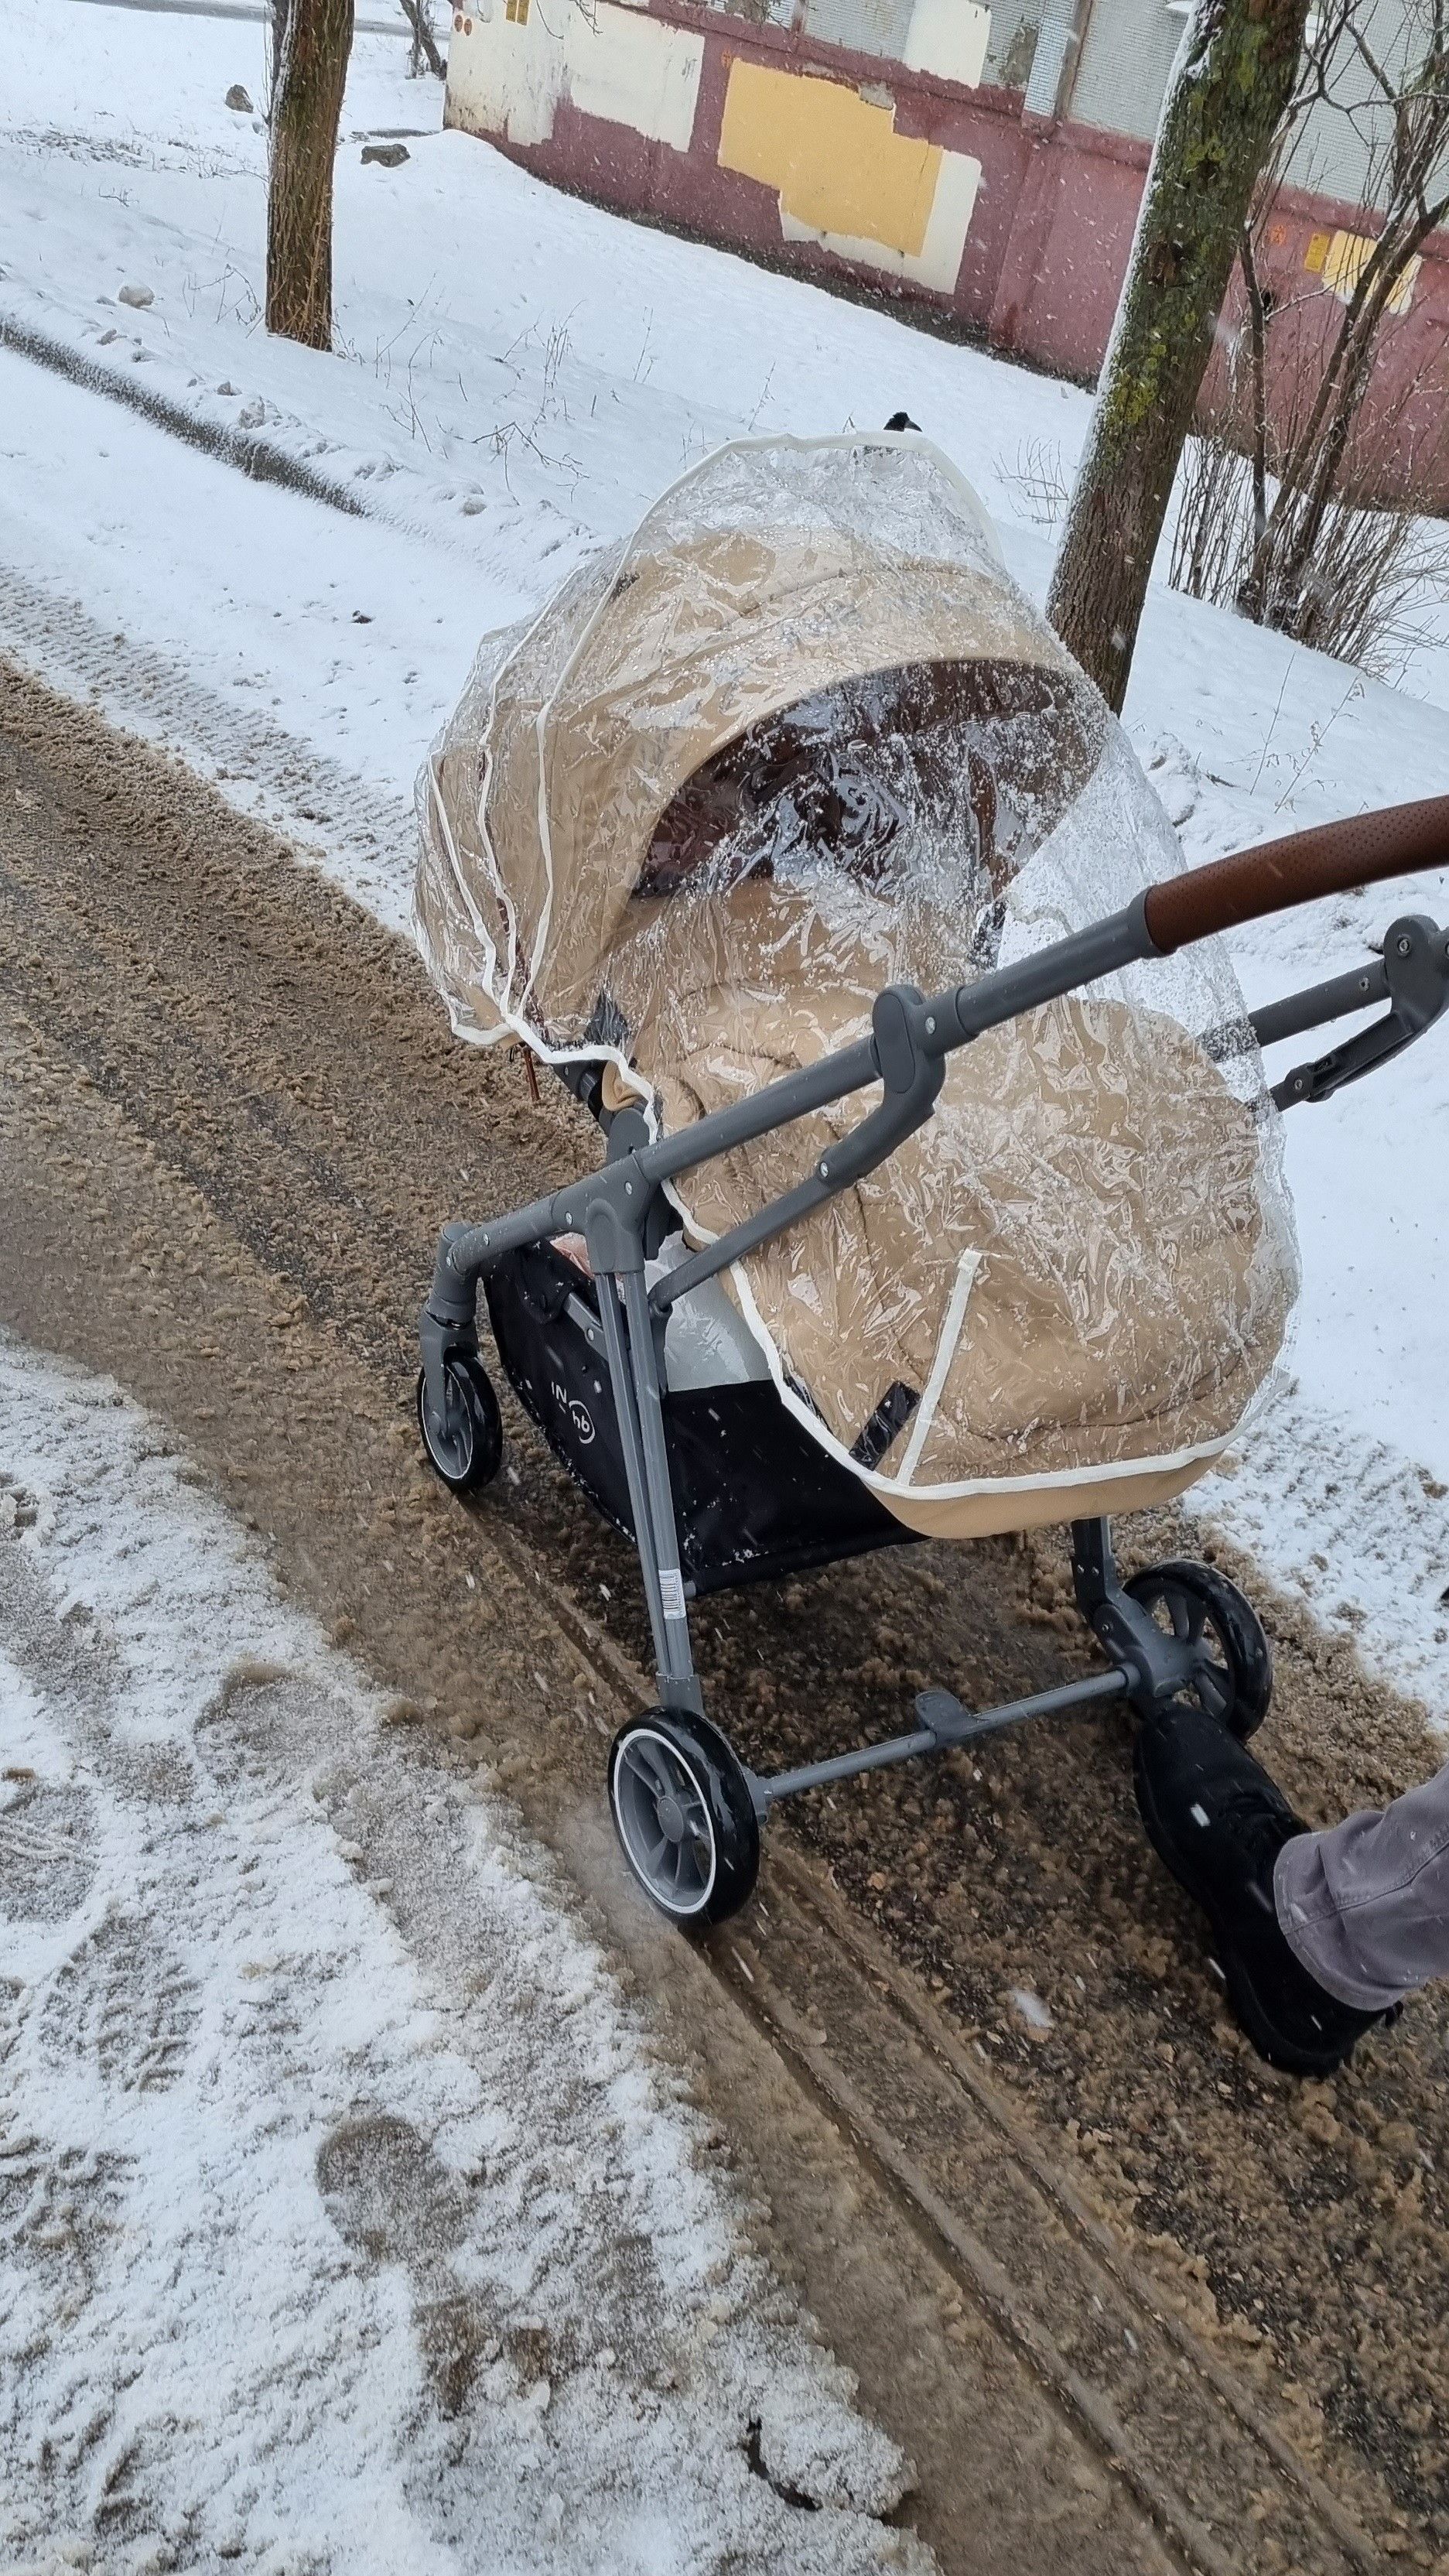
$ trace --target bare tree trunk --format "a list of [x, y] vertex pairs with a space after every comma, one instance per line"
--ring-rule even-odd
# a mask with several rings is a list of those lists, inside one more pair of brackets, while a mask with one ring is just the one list
[[1116, 710], [1123, 702], [1145, 593], [1173, 482], [1256, 181], [1293, 90], [1309, 0], [1198, 0], [1166, 96], [1133, 246], [1048, 601], [1048, 617]]
[[1255, 545], [1260, 542], [1267, 523], [1268, 400], [1266, 366], [1266, 310], [1254, 252], [1251, 223], [1245, 223], [1241, 235], [1240, 260], [1249, 305], [1252, 400], [1252, 471]]
[[[430, 72], [440, 78], [446, 78], [446, 65], [438, 51], [429, 20], [427, 0], [401, 0], [402, 11], [413, 31], [409, 67], [410, 76], [417, 77], [425, 60]], [[531, 1068], [533, 1060], [530, 1055], [527, 1060]]]
[[269, 330], [325, 351], [332, 347], [332, 233], [333, 169], [353, 28], [353, 0], [291, 0], [274, 79], [268, 213], [266, 322]]

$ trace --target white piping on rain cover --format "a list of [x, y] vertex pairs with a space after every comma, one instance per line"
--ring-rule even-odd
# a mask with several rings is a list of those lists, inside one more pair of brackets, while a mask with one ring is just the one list
[[944, 1388], [962, 1330], [969, 1298], [984, 1253], [972, 1247], [961, 1254], [927, 1383], [918, 1406], [909, 1441], [899, 1468], [899, 1484], [909, 1487]]

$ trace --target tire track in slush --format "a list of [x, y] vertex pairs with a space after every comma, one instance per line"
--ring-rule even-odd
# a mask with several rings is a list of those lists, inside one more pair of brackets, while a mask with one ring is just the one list
[[[598, 1787], [602, 1735], [639, 1700], [637, 1608], [623, 1553], [512, 1416], [509, 1480], [469, 1515], [445, 1502], [410, 1453], [413, 1326], [437, 1225], [459, 1207], [531, 1195], [581, 1147], [560, 1106], [539, 1117], [508, 1063], [449, 1041], [411, 956], [213, 799], [21, 681], [0, 694], [0, 982], [28, 1117], [11, 1151], [24, 1253], [0, 1257], [0, 1292], [16, 1326], [119, 1368], [274, 1533], [289, 1573], [345, 1635], [463, 1740], [482, 1723], [500, 1778], [591, 1889], [680, 2043], [708, 2059], [833, 2343], [862, 2370], [868, 2400], [921, 2457], [944, 2563], [1157, 2564], [1154, 2524], [1174, 2555], [1209, 2570], [1276, 2563], [1324, 2573], [1373, 2563], [1355, 2514], [1389, 2534], [1393, 2495], [1351, 2439], [1312, 2469], [1269, 2375], [1243, 2376], [1233, 2337], [1192, 2330], [1178, 2285], [1123, 2253], [1113, 2215], [1042, 2147], [1016, 2144], [1000, 2076], [961, 2080], [986, 2035], [1037, 2119], [1052, 2109], [1031, 2047], [982, 2009], [1003, 1941], [1062, 1911], [1073, 1886], [1064, 1816], [1094, 1816], [1086, 1891], [1104, 1945], [1112, 1900], [1097, 1873], [1128, 1879], [1138, 1908], [1176, 1933], [1122, 1814], [1120, 1754], [1106, 1729], [936, 1775], [950, 1789], [928, 1819], [912, 1785], [799, 1820], [853, 1904], [823, 1884], [818, 1862], [779, 1841], [758, 1901], [706, 1963], [642, 1922], [605, 1847]], [[1078, 1650], [1042, 1596], [1033, 1560], [1006, 1546], [838, 1568], [809, 1590], [710, 1603], [700, 1636], [707, 1689], [757, 1758], [871, 1726], [903, 1683], [904, 1629], [988, 1686], [1058, 1679]], [[1283, 2129], [1282, 2096], [1216, 2039], [1223, 2072], [1187, 2146], [1227, 2196], [1255, 2127], [1270, 2143]], [[1126, 2027], [1135, 2081], [1163, 2062], [1148, 2053], [1149, 1988], [1132, 1976], [1075, 2041], [1082, 2100]], [[750, 2108], [762, 2058], [731, 2037], [724, 1992], [784, 2055], [810, 2107], [787, 2117]], [[885, 2253], [784, 2149], [828, 2122]], [[956, 1832], [979, 1859], [977, 1927], [933, 1900], [927, 1861]], [[1024, 1827], [1027, 1790], [1052, 1802], [1025, 1819], [1058, 1832], [1043, 1899]], [[917, 1911], [881, 1905], [876, 1883], [913, 1892]], [[113, 1257], [88, 1269], [76, 1258], [99, 1231]], [[1191, 1974], [1179, 1978], [1178, 2020], [1197, 2013]], [[995, 2525], [983, 2533], [980, 2494], [995, 2487]]]

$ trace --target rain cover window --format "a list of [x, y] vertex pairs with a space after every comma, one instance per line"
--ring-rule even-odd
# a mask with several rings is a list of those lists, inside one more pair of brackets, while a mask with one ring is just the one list
[[[882, 436], [725, 447], [669, 489], [627, 541], [589, 559], [533, 622], [489, 637], [420, 781], [419, 938], [459, 1033], [481, 1043], [512, 1032], [543, 1058], [604, 1061], [608, 1099], [636, 1098], [670, 1132], [867, 1033], [874, 995], [893, 980], [930, 992], [1023, 956], [1119, 907], [1182, 865], [1175, 838], [1118, 724], [1006, 571], [980, 503], [927, 441]], [[878, 1171], [727, 1274], [728, 1293], [795, 1416], [911, 1527], [970, 1534], [1142, 1503], [1181, 1490], [1229, 1439], [1278, 1352], [1297, 1279], [1275, 1116], [1226, 955], [1211, 943], [1097, 984], [993, 1031], [952, 1056], [935, 1117]], [[704, 1244], [790, 1186], [881, 1096], [873, 1089], [761, 1138], [676, 1185], [685, 1244]]]

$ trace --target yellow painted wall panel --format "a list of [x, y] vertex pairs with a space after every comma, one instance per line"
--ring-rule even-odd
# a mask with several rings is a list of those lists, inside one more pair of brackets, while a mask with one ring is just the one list
[[934, 204], [943, 156], [940, 147], [895, 133], [892, 109], [869, 104], [854, 90], [823, 78], [780, 71], [737, 58], [731, 66], [718, 157], [719, 165], [778, 191], [782, 213], [820, 233], [876, 242], [909, 258], [921, 254]]
[[[1322, 260], [1318, 263], [1325, 284], [1346, 305], [1351, 301], [1361, 276], [1376, 248], [1375, 238], [1337, 229], [1327, 240]], [[1421, 260], [1416, 256], [1406, 266], [1388, 300], [1387, 311], [1399, 317], [1409, 311]], [[1310, 244], [1304, 267], [1315, 266], [1312, 253], [1323, 236], [1317, 234]]]

